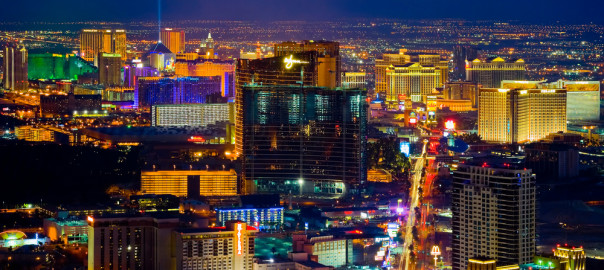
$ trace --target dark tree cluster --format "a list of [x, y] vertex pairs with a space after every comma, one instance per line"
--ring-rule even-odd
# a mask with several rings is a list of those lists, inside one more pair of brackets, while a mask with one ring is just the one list
[[119, 149], [104, 149], [90, 146], [72, 146], [53, 144], [38, 144], [16, 141], [6, 141], [0, 140], [0, 176], [3, 193], [2, 200], [8, 203], [22, 203], [27, 202], [34, 203], [45, 202], [66, 204], [71, 203], [91, 203], [102, 202], [106, 198], [105, 191], [111, 184], [137, 182], [140, 174], [140, 165], [137, 147], [129, 150]]

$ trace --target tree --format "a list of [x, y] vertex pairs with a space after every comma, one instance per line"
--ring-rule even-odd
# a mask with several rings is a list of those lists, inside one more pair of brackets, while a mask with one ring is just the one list
[[392, 175], [397, 175], [401, 174], [410, 168], [410, 163], [408, 158], [401, 152], [396, 139], [394, 138], [383, 138], [374, 143], [369, 143], [367, 149], [367, 157], [368, 167], [371, 169], [383, 169], [389, 171]]
[[480, 135], [474, 133], [470, 134], [469, 133], [465, 133], [457, 137], [469, 145], [472, 144], [479, 144], [483, 143], [482, 139]]

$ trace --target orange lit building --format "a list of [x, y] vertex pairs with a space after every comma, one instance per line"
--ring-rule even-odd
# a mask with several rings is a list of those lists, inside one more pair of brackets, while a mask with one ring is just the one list
[[89, 62], [93, 62], [99, 53], [110, 53], [119, 54], [122, 60], [127, 60], [126, 47], [127, 40], [125, 30], [117, 30], [105, 29], [101, 30], [93, 29], [83, 29], [80, 35], [80, 57]]
[[161, 30], [160, 38], [162, 43], [172, 52], [176, 54], [177, 53], [185, 53], [185, 46], [186, 42], [185, 37], [185, 31], [178, 29], [166, 28]]
[[216, 196], [234, 196], [238, 195], [237, 188], [237, 174], [234, 170], [228, 171], [184, 170], [177, 170], [175, 171], [145, 171], [141, 172], [141, 190], [143, 194], [168, 194], [181, 197]]

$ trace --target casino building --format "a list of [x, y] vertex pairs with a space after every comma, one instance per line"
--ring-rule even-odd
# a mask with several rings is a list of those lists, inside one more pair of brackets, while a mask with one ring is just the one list
[[241, 120], [241, 137], [242, 181], [241, 185], [243, 194], [254, 193], [274, 193], [329, 197], [342, 197], [357, 185], [366, 181], [367, 173], [364, 152], [366, 145], [366, 90], [352, 89], [331, 89], [315, 87], [266, 85], [264, 86], [244, 86], [241, 92], [240, 110], [237, 117]]

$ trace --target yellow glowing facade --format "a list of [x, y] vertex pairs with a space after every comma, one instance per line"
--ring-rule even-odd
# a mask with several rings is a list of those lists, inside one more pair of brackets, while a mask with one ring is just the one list
[[567, 96], [566, 89], [537, 90], [481, 89], [479, 96], [479, 108], [478, 133], [484, 141], [504, 143], [522, 143], [535, 141], [546, 138], [549, 134], [567, 130], [566, 100]]
[[501, 82], [505, 80], [523, 80], [526, 76], [526, 65], [524, 60], [522, 59], [507, 61], [499, 57], [498, 57], [484, 61], [477, 59], [466, 62], [466, 80], [478, 83], [486, 88], [491, 88], [500, 87]]
[[341, 78], [343, 88], [352, 89], [365, 89], [367, 88], [366, 77], [366, 73], [364, 72], [342, 72], [342, 80]]
[[203, 196], [233, 196], [237, 195], [237, 175], [234, 170], [226, 171], [176, 170], [178, 171], [145, 171], [141, 172], [141, 190], [143, 194], [169, 194], [180, 197]]
[[585, 252], [582, 247], [577, 248], [575, 247], [562, 247], [558, 246], [554, 251], [554, 256], [558, 258], [563, 262], [566, 262], [566, 268], [563, 270], [585, 270], [586, 258]]
[[421, 102], [423, 96], [431, 94], [434, 89], [442, 86], [442, 69], [434, 66], [424, 66], [418, 63], [409, 63], [409, 64], [398, 66], [391, 66], [386, 69], [386, 83], [387, 87], [386, 92], [386, 101], [391, 107], [395, 107], [399, 103], [401, 95], [415, 102]]
[[112, 53], [119, 54], [122, 60], [127, 60], [126, 45], [127, 41], [126, 36], [126, 30], [116, 30], [106, 29], [102, 30], [92, 29], [83, 29], [80, 35], [80, 55], [85, 61], [93, 62], [99, 53]]
[[387, 90], [386, 73], [386, 69], [391, 66], [398, 65], [403, 65], [411, 61], [411, 57], [405, 54], [406, 49], [400, 49], [399, 53], [391, 53], [383, 54], [382, 59], [375, 59], [375, 92], [381, 95], [385, 95]]
[[48, 130], [48, 129], [29, 126], [20, 126], [15, 128], [15, 134], [18, 140], [22, 140], [36, 142], [53, 142], [55, 139], [54, 135], [54, 131]]
[[161, 30], [160, 38], [162, 43], [174, 54], [181, 53], [185, 53], [185, 46], [186, 42], [185, 37], [185, 33], [183, 30], [168, 28], [166, 28]]

